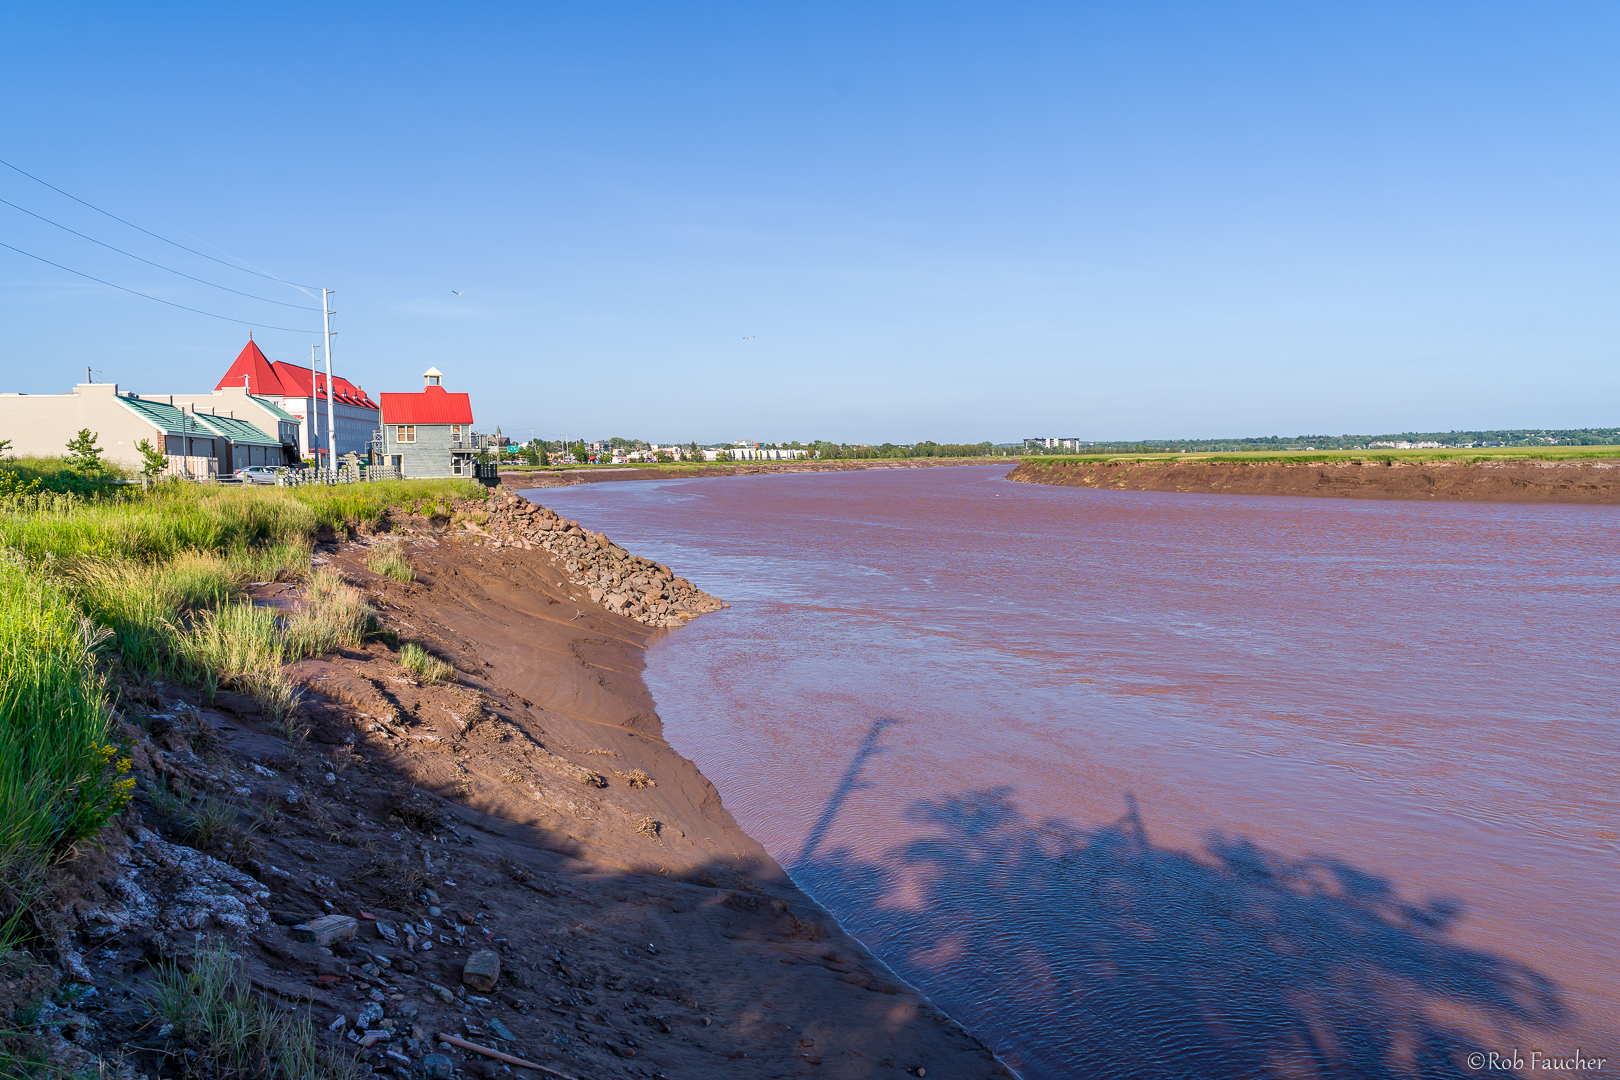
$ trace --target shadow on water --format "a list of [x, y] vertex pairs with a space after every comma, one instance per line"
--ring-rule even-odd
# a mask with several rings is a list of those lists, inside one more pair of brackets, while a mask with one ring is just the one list
[[1071, 1076], [1152, 1078], [1477, 1077], [1468, 1055], [1542, 1043], [1571, 1019], [1555, 983], [1524, 964], [1462, 946], [1450, 936], [1463, 910], [1452, 900], [1404, 900], [1387, 881], [1332, 857], [1287, 858], [1240, 837], [1212, 835], [1198, 854], [1155, 847], [1130, 796], [1123, 817], [1090, 829], [1061, 819], [1029, 820], [1004, 786], [919, 802], [907, 814], [929, 833], [871, 862], [842, 849], [818, 851], [844, 798], [860, 786], [859, 767], [880, 751], [883, 720], [874, 726], [792, 873], [889, 963], [992, 1045], [1029, 1080]]

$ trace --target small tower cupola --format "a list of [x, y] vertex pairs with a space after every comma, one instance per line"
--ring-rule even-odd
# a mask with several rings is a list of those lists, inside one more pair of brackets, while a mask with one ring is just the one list
[[435, 367], [430, 367], [424, 374], [424, 387], [440, 387], [443, 374]]

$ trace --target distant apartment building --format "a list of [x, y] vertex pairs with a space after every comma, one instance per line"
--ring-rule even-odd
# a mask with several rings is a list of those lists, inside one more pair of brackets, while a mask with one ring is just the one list
[[1038, 437], [1036, 438], [1025, 438], [1022, 443], [1026, 449], [1060, 449], [1079, 452], [1083, 444], [1078, 438], [1046, 437]]
[[215, 388], [222, 391], [229, 387], [243, 387], [252, 395], [268, 399], [299, 422], [299, 442], [304, 452], [325, 462], [332, 446], [327, 433], [328, 396], [331, 400], [337, 455], [368, 453], [381, 420], [380, 408], [360, 387], [334, 375], [328, 388], [325, 372], [281, 361], [270, 362], [251, 338]]
[[702, 451], [704, 459], [711, 461], [717, 460], [722, 453], [728, 454], [731, 461], [780, 460], [792, 460], [810, 455], [810, 451], [803, 449], [787, 449], [753, 446], [724, 447], [708, 448]]
[[0, 393], [0, 437], [11, 440], [11, 452], [23, 455], [53, 456], [63, 454], [68, 441], [82, 428], [95, 433], [105, 461], [136, 471], [146, 464], [138, 446], [143, 440], [168, 458], [167, 471], [201, 478], [227, 473], [250, 464], [284, 464], [285, 452], [280, 433], [273, 435], [229, 409], [202, 411], [184, 402], [177, 403], [166, 396], [142, 396], [120, 391], [115, 383], [85, 383], [64, 394]]
[[423, 375], [425, 389], [416, 393], [380, 393], [382, 422], [381, 464], [395, 468], [405, 478], [472, 476], [476, 455], [492, 446], [492, 440], [472, 433], [473, 417], [468, 393], [448, 393], [442, 386], [442, 372], [431, 366]]

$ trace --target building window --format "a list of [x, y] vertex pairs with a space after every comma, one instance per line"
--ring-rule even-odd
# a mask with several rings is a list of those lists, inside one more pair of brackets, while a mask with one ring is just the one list
[[415, 425], [398, 425], [396, 428], [396, 443], [414, 443], [416, 440]]
[[465, 459], [461, 457], [453, 457], [451, 467], [452, 475], [458, 476], [463, 475], [464, 463]]
[[452, 425], [451, 434], [453, 440], [458, 441], [462, 438], [462, 429], [461, 425]]

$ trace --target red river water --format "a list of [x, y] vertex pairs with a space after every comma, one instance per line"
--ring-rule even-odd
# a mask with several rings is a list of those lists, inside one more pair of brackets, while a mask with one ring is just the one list
[[858, 937], [1028, 1077], [1620, 1076], [1620, 507], [1454, 504], [1102, 491], [1006, 483], [1005, 468], [968, 467], [598, 484], [534, 493], [547, 504], [670, 566], [733, 605], [657, 641], [646, 673], [671, 742], [710, 777], [741, 824]]

